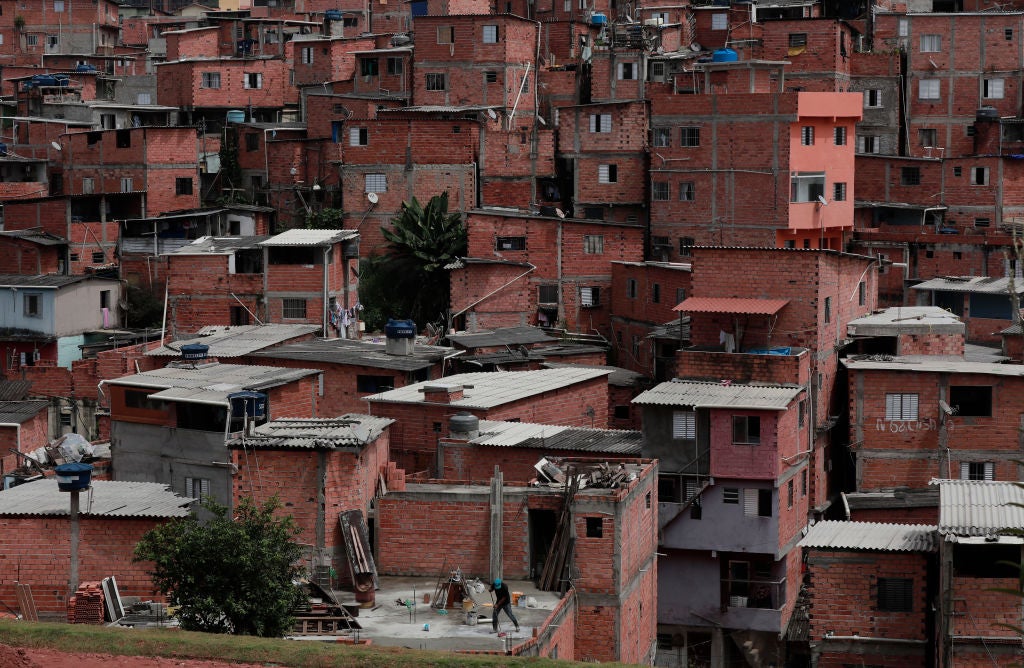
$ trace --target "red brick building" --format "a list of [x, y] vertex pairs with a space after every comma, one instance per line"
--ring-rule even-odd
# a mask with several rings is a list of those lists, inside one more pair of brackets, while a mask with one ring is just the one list
[[48, 402], [37, 400], [26, 400], [22, 401], [0, 401], [0, 452], [4, 453], [0, 458], [0, 475], [6, 474], [27, 463], [15, 453], [28, 454], [49, 444], [49, 436]]

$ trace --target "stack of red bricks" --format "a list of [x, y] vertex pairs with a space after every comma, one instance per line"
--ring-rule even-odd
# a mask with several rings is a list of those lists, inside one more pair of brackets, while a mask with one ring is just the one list
[[86, 582], [81, 584], [75, 594], [70, 598], [68, 606], [68, 623], [75, 624], [104, 624], [104, 597], [100, 582]]

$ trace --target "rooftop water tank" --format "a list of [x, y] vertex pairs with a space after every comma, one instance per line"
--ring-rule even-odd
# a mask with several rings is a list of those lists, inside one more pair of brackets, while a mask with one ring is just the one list
[[977, 109], [976, 115], [976, 119], [985, 120], [996, 120], [1000, 118], [999, 111], [993, 106], [986, 105]]
[[226, 121], [230, 123], [243, 123], [245, 120], [245, 110], [230, 110], [226, 112]]
[[594, 13], [591, 18], [592, 25], [600, 25], [602, 26], [607, 24], [607, 16], [602, 13]]
[[203, 360], [208, 357], [209, 346], [202, 344], [187, 344], [180, 347], [182, 360], [192, 361]]
[[712, 62], [733, 62], [738, 61], [738, 55], [736, 51], [728, 48], [722, 48], [724, 49], [719, 49], [713, 52], [712, 57]]
[[339, 21], [343, 19], [343, 15], [342, 10], [338, 9], [331, 9], [325, 11], [325, 19], [335, 21]]
[[386, 339], [386, 346], [385, 350], [387, 354], [396, 355], [413, 355], [416, 332], [416, 324], [411, 320], [401, 320], [389, 319], [384, 328]]
[[252, 418], [262, 418], [266, 417], [267, 394], [251, 391], [243, 391], [227, 395], [231, 405], [231, 415], [233, 419]]
[[479, 436], [479, 419], [474, 415], [467, 412], [461, 412], [452, 416], [449, 421], [449, 429], [450, 437], [457, 440], [470, 440]]
[[63, 492], [70, 492], [87, 490], [90, 487], [93, 465], [79, 462], [73, 462], [55, 466], [56, 479], [58, 483], [58, 489]]

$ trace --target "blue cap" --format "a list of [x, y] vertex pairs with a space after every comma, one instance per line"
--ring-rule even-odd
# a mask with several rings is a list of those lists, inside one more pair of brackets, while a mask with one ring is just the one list
[[502, 582], [501, 578], [496, 578], [494, 581], [494, 586], [501, 586]]

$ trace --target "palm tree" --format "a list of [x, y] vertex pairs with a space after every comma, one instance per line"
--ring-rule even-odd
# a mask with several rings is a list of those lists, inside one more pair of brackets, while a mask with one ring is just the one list
[[393, 286], [391, 306], [402, 311], [392, 315], [410, 317], [422, 326], [431, 321], [443, 320], [449, 306], [450, 289], [447, 265], [465, 253], [467, 248], [467, 235], [459, 213], [448, 213], [448, 191], [434, 197], [423, 207], [415, 197], [403, 203], [397, 216], [392, 219], [392, 229], [380, 228], [387, 243], [387, 253], [384, 264]]

